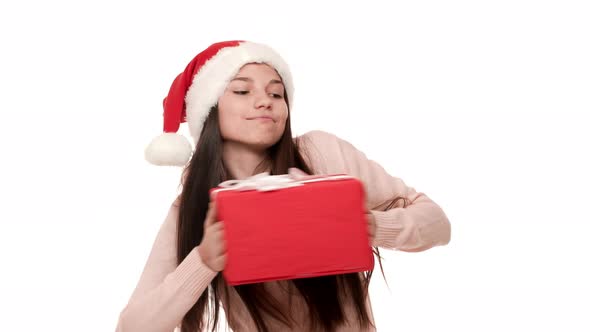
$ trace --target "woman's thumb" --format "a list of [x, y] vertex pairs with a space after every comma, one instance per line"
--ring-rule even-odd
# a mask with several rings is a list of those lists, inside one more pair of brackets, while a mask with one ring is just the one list
[[217, 215], [216, 210], [216, 206], [215, 201], [211, 201], [209, 204], [209, 205], [205, 221], [205, 227], [207, 227], [211, 225], [216, 221]]

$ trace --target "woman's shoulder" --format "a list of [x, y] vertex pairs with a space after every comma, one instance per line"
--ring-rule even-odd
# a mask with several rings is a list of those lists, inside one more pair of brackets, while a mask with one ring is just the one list
[[317, 173], [326, 173], [341, 172], [345, 167], [346, 160], [345, 155], [350, 152], [352, 146], [347, 142], [334, 134], [320, 130], [312, 130], [301, 135], [296, 138], [297, 144], [303, 156], [312, 166]]
[[321, 130], [311, 130], [301, 135], [296, 138], [299, 144], [303, 145], [307, 147], [310, 146], [314, 146], [318, 148], [323, 148], [327, 146], [338, 144], [344, 140], [331, 133]]

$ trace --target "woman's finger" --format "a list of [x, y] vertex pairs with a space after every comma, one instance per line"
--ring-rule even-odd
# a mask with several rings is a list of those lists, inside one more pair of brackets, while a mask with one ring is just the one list
[[209, 204], [209, 205], [205, 220], [205, 227], [209, 227], [215, 223], [217, 216], [215, 202], [213, 201], [212, 200]]

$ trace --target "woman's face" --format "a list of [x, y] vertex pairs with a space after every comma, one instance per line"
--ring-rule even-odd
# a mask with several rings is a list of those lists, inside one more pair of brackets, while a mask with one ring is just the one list
[[276, 143], [281, 137], [284, 131], [288, 114], [288, 109], [285, 97], [285, 88], [278, 73], [271, 67], [265, 64], [247, 64], [241, 68], [239, 72], [228, 85], [224, 93], [220, 98], [218, 102], [220, 131], [224, 141], [234, 142], [244, 144], [257, 149], [267, 149]]

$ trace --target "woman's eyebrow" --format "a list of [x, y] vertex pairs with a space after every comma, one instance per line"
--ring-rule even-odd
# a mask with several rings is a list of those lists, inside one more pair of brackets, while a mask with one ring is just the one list
[[237, 77], [231, 80], [233, 81], [238, 80], [242, 81], [251, 82], [252, 80], [251, 78], [245, 77]]
[[[237, 77], [231, 80], [233, 81], [237, 80], [241, 81], [250, 82], [254, 81], [251, 78], [247, 77]], [[270, 84], [282, 84], [284, 83], [280, 80], [275, 79], [271, 79], [269, 83]]]

